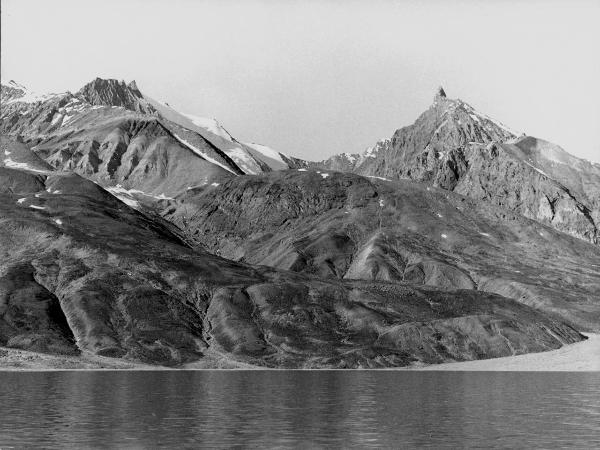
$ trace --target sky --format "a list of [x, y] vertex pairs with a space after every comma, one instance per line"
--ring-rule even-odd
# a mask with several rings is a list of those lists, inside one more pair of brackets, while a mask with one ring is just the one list
[[12, 79], [38, 92], [75, 91], [96, 77], [136, 80], [142, 92], [185, 113], [215, 118], [239, 140], [264, 144], [291, 155], [317, 161], [340, 152], [360, 152], [380, 139], [390, 137], [396, 129], [412, 123], [432, 102], [436, 88], [441, 84], [450, 98], [459, 98], [514, 129], [554, 142], [578, 157], [600, 161], [600, 0], [492, 1], [295, 1], [101, 0], [0, 0], [1, 14], [1, 78]]

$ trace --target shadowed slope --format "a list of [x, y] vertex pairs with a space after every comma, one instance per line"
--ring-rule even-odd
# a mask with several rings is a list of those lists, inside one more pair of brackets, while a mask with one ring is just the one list
[[406, 281], [449, 289], [475, 289], [497, 292], [568, 320], [587, 330], [597, 330], [600, 320], [600, 252], [596, 246], [574, 238], [508, 210], [439, 189], [407, 181], [391, 182], [334, 172], [288, 171], [253, 177], [239, 177], [215, 188], [192, 190], [172, 203], [164, 212], [165, 216], [186, 230], [188, 237], [206, 248], [229, 258], [327, 277], [377, 280]]
[[[198, 360], [208, 353], [218, 353], [232, 360], [275, 367], [387, 367], [405, 365], [413, 361], [436, 362], [499, 356], [557, 348], [582, 338], [575, 330], [528, 307], [499, 296], [471, 291], [443, 292], [435, 289], [394, 283], [329, 280], [232, 262], [188, 247], [170, 231], [116, 199], [99, 186], [76, 175], [61, 173], [38, 174], [0, 167], [0, 290], [10, 301], [0, 316], [0, 344], [52, 352], [74, 351], [73, 339], [78, 349], [97, 354], [172, 365]], [[27, 322], [20, 319], [24, 307], [28, 315]]]

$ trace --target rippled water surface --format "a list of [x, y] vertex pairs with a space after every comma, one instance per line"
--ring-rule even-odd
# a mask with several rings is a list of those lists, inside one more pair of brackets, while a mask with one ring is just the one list
[[555, 447], [600, 448], [600, 373], [451, 373], [348, 371], [311, 372], [277, 371], [240, 371], [170, 372], [84, 372], [0, 373], [0, 448], [46, 447], [75, 448], [98, 447], [122, 448], [243, 447], [359, 447], [406, 448], [420, 446], [460, 448], [469, 447]]

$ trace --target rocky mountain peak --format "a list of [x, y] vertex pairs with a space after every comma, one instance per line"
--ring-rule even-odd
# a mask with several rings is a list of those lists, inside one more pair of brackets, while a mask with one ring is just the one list
[[138, 94], [138, 96], [142, 97], [142, 95], [139, 89], [135, 80], [133, 80], [126, 86], [134, 92]]
[[442, 86], [439, 86], [436, 92], [434, 99], [436, 101], [440, 99], [441, 98], [446, 98], [446, 94]]
[[125, 81], [119, 81], [115, 79], [107, 79], [97, 78], [86, 85], [76, 94], [92, 105], [112, 106], [123, 107], [130, 110], [143, 113], [151, 114], [155, 113], [155, 109], [145, 100], [135, 81], [126, 84]]

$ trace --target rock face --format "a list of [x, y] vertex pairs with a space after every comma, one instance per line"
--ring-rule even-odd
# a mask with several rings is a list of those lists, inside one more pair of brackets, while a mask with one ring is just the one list
[[443, 98], [446, 98], [446, 94], [442, 86], [441, 85], [438, 89], [434, 98], [434, 101], [437, 101]]
[[9, 347], [48, 353], [67, 354], [78, 354], [79, 350], [75, 344], [75, 340], [56, 296], [37, 282], [34, 277], [34, 269], [27, 263], [11, 265], [0, 278], [0, 344]]
[[139, 90], [135, 81], [133, 81], [127, 84], [123, 81], [119, 81], [114, 79], [106, 79], [97, 78], [86, 85], [78, 91], [76, 95], [92, 105], [105, 106], [112, 106], [123, 107], [129, 110], [146, 114], [153, 114], [157, 112], [144, 98], [142, 94]]
[[582, 339], [581, 335], [564, 323], [500, 295], [470, 291], [446, 292], [432, 288], [390, 283], [329, 280], [233, 262], [190, 247], [163, 225], [132, 209], [97, 185], [75, 174], [51, 171], [41, 173], [26, 169], [0, 168], [0, 345], [56, 353], [86, 352], [172, 366], [200, 359], [207, 354], [219, 354], [231, 360], [272, 367], [386, 367], [406, 365], [413, 361], [438, 362], [500, 356], [552, 349]]
[[595, 246], [523, 217], [510, 208], [494, 207], [487, 202], [407, 181], [391, 182], [349, 174], [308, 170], [277, 172], [250, 177], [238, 177], [216, 187], [188, 191], [163, 210], [164, 217], [184, 230], [190, 242], [231, 259], [334, 279], [354, 279], [405, 282], [448, 289], [475, 289], [496, 292], [555, 315], [586, 330], [600, 331], [600, 250]]
[[600, 215], [600, 166], [571, 156], [559, 147], [532, 137], [520, 136], [500, 123], [489, 118], [462, 101], [447, 98], [441, 87], [435, 96], [433, 105], [418, 118], [414, 124], [397, 130], [390, 140], [381, 141], [347, 163], [340, 163], [340, 158], [348, 161], [344, 155], [335, 156], [313, 166], [333, 170], [351, 171], [363, 175], [394, 179], [410, 179], [457, 192], [495, 205], [512, 209], [525, 216], [549, 225], [558, 230], [593, 243], [600, 243], [599, 219]]

